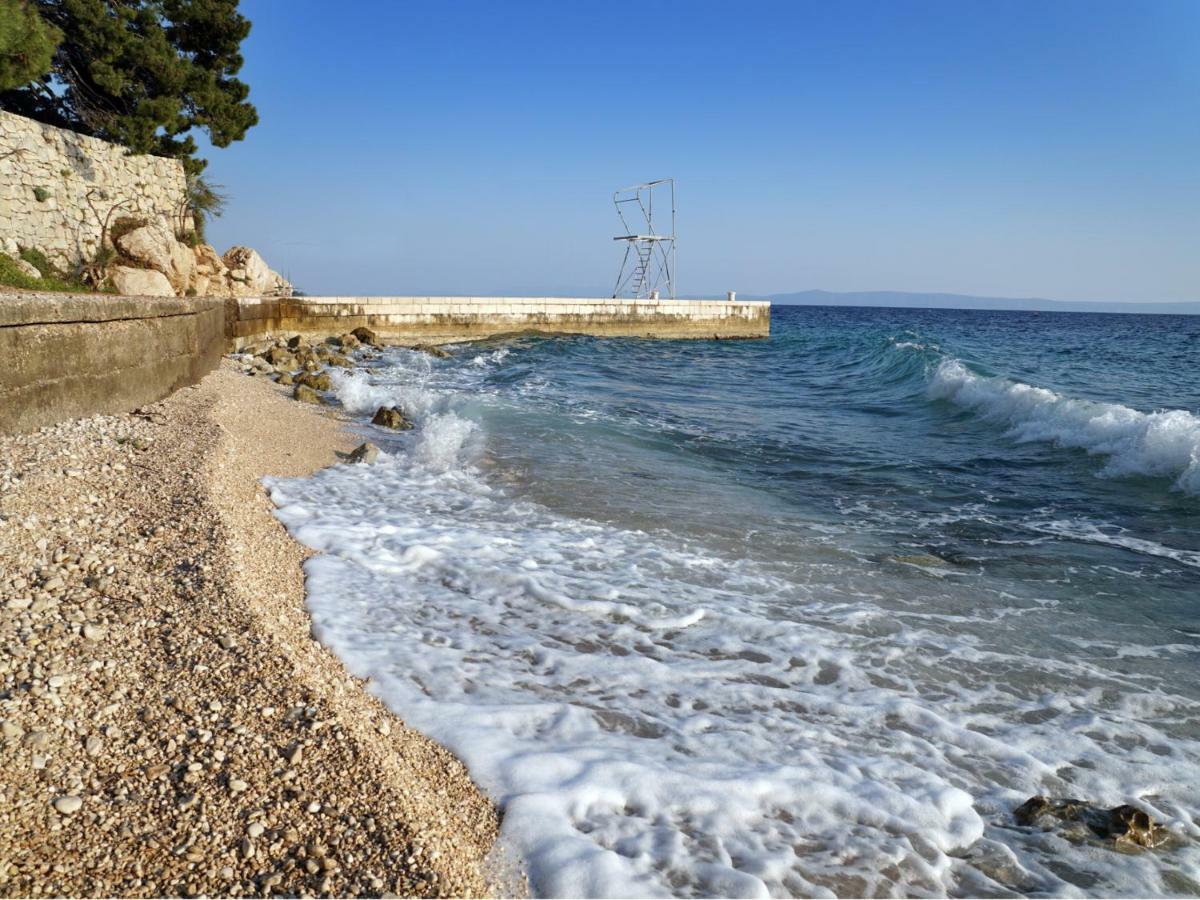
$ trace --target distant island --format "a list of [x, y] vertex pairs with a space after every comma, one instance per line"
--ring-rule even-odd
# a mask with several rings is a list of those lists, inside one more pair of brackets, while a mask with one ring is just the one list
[[947, 309], [971, 309], [1005, 311], [1026, 311], [1195, 315], [1200, 314], [1200, 302], [1148, 303], [1085, 301], [1062, 301], [1039, 298], [1003, 298], [941, 293], [918, 293], [894, 291], [832, 292], [818, 289], [798, 292], [766, 295], [775, 303], [782, 305], [809, 305], [863, 307], [885, 307]]

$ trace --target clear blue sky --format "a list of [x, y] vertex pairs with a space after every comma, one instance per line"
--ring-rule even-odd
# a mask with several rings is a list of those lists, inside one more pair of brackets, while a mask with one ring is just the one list
[[309, 293], [607, 295], [619, 263], [611, 191], [628, 183], [673, 175], [679, 190], [679, 288], [681, 293], [896, 290], [1124, 301], [1200, 301], [1200, 2], [732, 2], [342, 2], [244, 0], [242, 10], [253, 22], [243, 74], [262, 119], [242, 143], [209, 152], [209, 175], [233, 196], [228, 212], [210, 230], [218, 249], [247, 242]]

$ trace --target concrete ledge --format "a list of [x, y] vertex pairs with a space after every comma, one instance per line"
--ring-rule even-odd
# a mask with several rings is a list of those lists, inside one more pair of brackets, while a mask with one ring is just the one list
[[758, 338], [770, 335], [770, 302], [762, 301], [633, 300], [605, 298], [407, 297], [339, 297], [253, 298], [230, 301], [226, 316], [226, 335], [232, 349], [268, 333], [335, 334], [366, 326], [391, 341], [455, 342], [517, 332], [658, 338]]
[[225, 304], [223, 300], [117, 297], [102, 295], [0, 294], [0, 356], [6, 363], [0, 370], [0, 432], [28, 431], [68, 418], [123, 412], [157, 400], [185, 385], [194, 383], [218, 364], [224, 345]]

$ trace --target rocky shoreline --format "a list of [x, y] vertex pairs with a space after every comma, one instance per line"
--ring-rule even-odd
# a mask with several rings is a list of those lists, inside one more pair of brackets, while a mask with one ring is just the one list
[[[483, 895], [513, 888], [497, 885], [487, 860], [498, 832], [498, 814], [453, 755], [398, 720], [311, 637], [301, 566], [306, 553], [273, 517], [260, 477], [302, 475], [338, 460], [354, 443], [329, 410], [293, 401], [268, 378], [248, 378], [239, 372], [264, 369], [228, 359], [200, 383], [136, 413], [67, 422], [30, 434], [0, 438], [0, 672], [4, 679], [0, 699], [0, 894], [7, 896]], [[348, 347], [298, 345], [264, 372], [318, 371]]]

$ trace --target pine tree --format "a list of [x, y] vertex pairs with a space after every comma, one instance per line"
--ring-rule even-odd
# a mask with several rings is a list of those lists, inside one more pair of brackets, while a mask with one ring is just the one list
[[50, 71], [53, 55], [63, 35], [42, 19], [34, 5], [28, 0], [0, 0], [0, 93], [16, 88], [43, 77]]
[[125, 145], [135, 152], [183, 158], [189, 174], [198, 174], [206, 163], [195, 157], [197, 146], [188, 132], [194, 127], [205, 130], [214, 146], [223, 147], [240, 138], [257, 122], [257, 110], [247, 100], [250, 88], [235, 77], [243, 62], [239, 47], [250, 31], [250, 22], [237, 12], [237, 0], [34, 0], [43, 23], [63, 33], [50, 73], [0, 95], [0, 108]]

